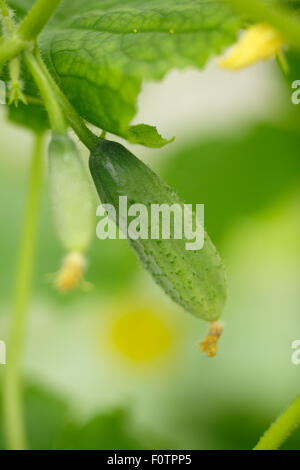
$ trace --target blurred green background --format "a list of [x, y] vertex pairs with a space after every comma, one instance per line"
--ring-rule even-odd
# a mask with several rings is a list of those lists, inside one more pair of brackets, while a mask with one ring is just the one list
[[[88, 255], [89, 265], [86, 278], [94, 287], [88, 292], [80, 290], [64, 296], [54, 291], [52, 280], [64, 254], [53, 231], [48, 200], [45, 157], [45, 182], [36, 270], [24, 360], [24, 395], [30, 448], [38, 449], [251, 449], [276, 416], [300, 393], [300, 366], [291, 364], [292, 342], [300, 338], [300, 206], [299, 113], [297, 107], [291, 105], [289, 84], [285, 83], [274, 62], [257, 65], [239, 73], [224, 72], [211, 63], [205, 71], [171, 72], [163, 82], [145, 85], [140, 101], [140, 112], [136, 122], [156, 123], [166, 136], [176, 135], [176, 141], [165, 149], [152, 151], [132, 146], [133, 151], [164, 177], [188, 203], [205, 203], [206, 228], [227, 263], [229, 281], [229, 297], [223, 317], [225, 328], [217, 357], [210, 359], [199, 353], [199, 342], [207, 333], [207, 325], [188, 314], [169, 301], [140, 268], [126, 241], [94, 241]], [[12, 304], [12, 288], [28, 173], [32, 136], [22, 128], [8, 123], [4, 107], [1, 111], [0, 150], [1, 239], [0, 250], [0, 339], [6, 341]], [[300, 449], [300, 430], [283, 445], [287, 449]], [[0, 449], [5, 446], [0, 415]], [[129, 333], [136, 341], [126, 342]], [[0, 381], [5, 366], [0, 366]]]

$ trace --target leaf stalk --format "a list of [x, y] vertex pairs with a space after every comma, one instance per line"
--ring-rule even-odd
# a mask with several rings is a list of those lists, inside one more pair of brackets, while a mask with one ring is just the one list
[[300, 395], [289, 407], [271, 426], [265, 433], [261, 438], [253, 450], [277, 450], [286, 440], [294, 430], [298, 426], [300, 422]]
[[35, 55], [30, 52], [26, 52], [24, 56], [25, 56], [25, 61], [28, 68], [34, 79], [43, 99], [46, 109], [48, 113], [52, 131], [63, 134], [67, 132], [67, 127], [63, 113], [59, 104], [57, 101], [56, 93], [54, 92], [53, 88], [44, 72], [41, 68], [39, 63], [36, 58]]

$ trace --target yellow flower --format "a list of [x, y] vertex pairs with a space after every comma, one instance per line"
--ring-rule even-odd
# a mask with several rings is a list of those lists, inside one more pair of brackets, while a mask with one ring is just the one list
[[182, 341], [186, 334], [185, 321], [182, 325], [181, 313], [163, 298], [158, 301], [148, 293], [140, 297], [138, 291], [140, 283], [133, 291], [129, 290], [119, 295], [117, 300], [113, 299], [102, 305], [102, 310], [106, 314], [99, 316], [99, 325], [95, 330], [97, 342], [104, 354], [109, 356], [113, 364], [127, 372], [143, 371], [147, 373], [158, 372], [170, 367], [180, 355]]
[[112, 327], [111, 336], [112, 343], [116, 351], [123, 356], [133, 362], [150, 362], [163, 356], [172, 348], [173, 339], [172, 330], [161, 315], [159, 313], [145, 307], [142, 308], [131, 309], [117, 317]]
[[256, 62], [256, 61], [269, 59], [280, 53], [280, 51], [284, 43], [284, 40], [282, 36], [278, 31], [267, 24], [257, 24], [250, 27], [246, 30], [242, 37], [232, 49], [227, 57], [221, 60], [219, 64], [221, 67], [236, 70], [248, 66]]

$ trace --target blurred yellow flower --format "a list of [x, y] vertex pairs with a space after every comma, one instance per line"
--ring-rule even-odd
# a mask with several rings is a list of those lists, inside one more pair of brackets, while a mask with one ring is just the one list
[[248, 28], [240, 39], [230, 52], [228, 56], [221, 60], [219, 64], [222, 68], [226, 68], [236, 70], [250, 65], [258, 61], [269, 59], [279, 54], [284, 43], [284, 40], [281, 33], [267, 24], [262, 23], [254, 25]]
[[152, 309], [142, 308], [136, 308], [136, 306], [131, 309], [116, 317], [111, 328], [111, 339], [114, 349], [124, 357], [133, 362], [151, 362], [166, 354], [173, 347], [173, 332], [163, 317], [159, 313]]

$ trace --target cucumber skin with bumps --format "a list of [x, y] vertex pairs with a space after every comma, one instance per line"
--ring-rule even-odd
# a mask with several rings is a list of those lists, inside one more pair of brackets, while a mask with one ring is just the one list
[[[203, 249], [196, 251], [189, 251], [185, 249], [186, 239], [180, 240], [154, 240], [150, 239], [128, 240], [145, 269], [149, 271], [157, 283], [172, 299], [190, 313], [206, 321], [214, 321], [219, 318], [223, 310], [227, 295], [225, 270], [218, 252], [206, 233]], [[148, 209], [151, 204], [183, 204], [176, 193], [157, 175], [123, 146], [115, 142], [100, 140], [97, 146], [91, 154], [89, 162], [91, 173], [102, 204], [112, 204], [118, 212], [119, 196], [127, 196], [130, 204], [138, 203], [146, 205]]]

